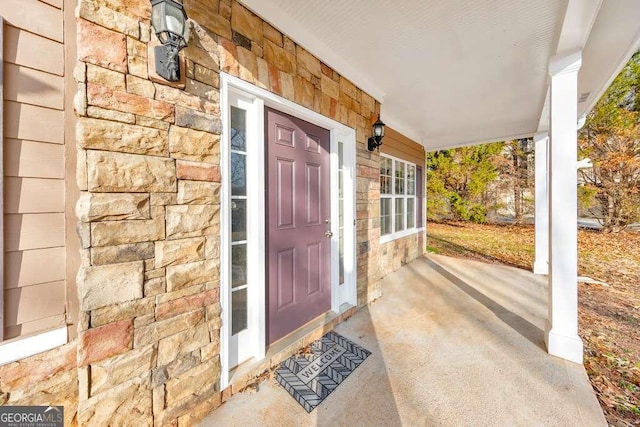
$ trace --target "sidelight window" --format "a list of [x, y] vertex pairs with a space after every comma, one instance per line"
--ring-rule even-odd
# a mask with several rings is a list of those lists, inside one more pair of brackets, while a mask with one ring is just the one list
[[230, 132], [231, 146], [230, 154], [231, 162], [230, 169], [231, 197], [230, 205], [231, 211], [231, 327], [232, 335], [236, 335], [247, 328], [247, 310], [248, 306], [247, 293], [248, 284], [247, 244], [247, 176], [246, 166], [247, 162], [246, 139], [246, 111], [235, 107], [231, 106], [230, 116], [231, 120]]

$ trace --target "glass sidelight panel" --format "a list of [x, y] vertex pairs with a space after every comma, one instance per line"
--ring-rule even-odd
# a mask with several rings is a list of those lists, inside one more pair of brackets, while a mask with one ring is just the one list
[[246, 143], [246, 111], [235, 107], [231, 106], [230, 113], [231, 124], [230, 129], [231, 138], [230, 169], [231, 197], [230, 195], [231, 243], [231, 331], [234, 336], [247, 328], [248, 293], [247, 232], [247, 212], [248, 202], [247, 198]]
[[230, 172], [231, 176], [231, 194], [235, 196], [246, 196], [246, 155], [241, 153], [231, 152], [231, 168]]
[[247, 225], [246, 221], [247, 211], [247, 199], [232, 199], [231, 206], [232, 234], [232, 240], [233, 242], [246, 240], [247, 236]]
[[232, 291], [232, 336], [246, 329], [247, 327], [247, 287], [237, 290]]
[[246, 112], [243, 110], [233, 106], [231, 106], [231, 150], [246, 151]]
[[345, 280], [344, 257], [344, 144], [341, 142], [338, 143], [338, 193], [339, 215], [338, 221], [339, 237], [339, 284], [342, 285]]
[[232, 260], [231, 258], [232, 266], [232, 289], [247, 284], [247, 246], [245, 242], [241, 244], [233, 245], [232, 248]]

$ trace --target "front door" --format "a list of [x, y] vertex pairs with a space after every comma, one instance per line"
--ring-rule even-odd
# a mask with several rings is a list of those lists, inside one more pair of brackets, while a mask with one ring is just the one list
[[330, 207], [330, 131], [269, 108], [265, 108], [266, 153], [267, 237], [266, 247], [267, 283], [267, 344], [271, 344], [331, 308], [331, 256]]

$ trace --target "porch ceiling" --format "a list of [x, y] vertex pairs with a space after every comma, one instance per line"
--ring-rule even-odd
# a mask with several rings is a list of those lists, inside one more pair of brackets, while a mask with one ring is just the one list
[[240, 0], [247, 6], [357, 85], [382, 102], [382, 118], [386, 123], [422, 144], [429, 150], [528, 136], [546, 129], [548, 121], [547, 95], [549, 58], [583, 48], [583, 65], [580, 72], [578, 94], [591, 93], [578, 105], [579, 115], [590, 109], [636, 48], [640, 39], [640, 2], [632, 0], [376, 0], [323, 1], [299, 0]]

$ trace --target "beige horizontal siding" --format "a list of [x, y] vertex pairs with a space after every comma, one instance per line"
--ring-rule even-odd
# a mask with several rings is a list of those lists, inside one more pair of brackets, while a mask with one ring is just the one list
[[[0, 254], [3, 258], [0, 261], [0, 278], [3, 284], [2, 289], [2, 293], [0, 293], [0, 340], [4, 340], [5, 335], [4, 320], [4, 278], [5, 274], [4, 265], [4, 221], [0, 221]], [[3, 159], [2, 165], [4, 162], [4, 84], [3, 82], [0, 86], [0, 155]], [[4, 81], [4, 53], [5, 47], [4, 38], [5, 30], [4, 18], [0, 15], [0, 81]], [[0, 197], [0, 206], [4, 211], [4, 199], [3, 186], [0, 186], [0, 193], [2, 193], [2, 197]], [[0, 179], [4, 180], [3, 174], [0, 174]], [[4, 219], [1, 215], [0, 219]]]
[[64, 213], [64, 181], [58, 179], [54, 180], [50, 179], [10, 177], [5, 177], [4, 189], [5, 193], [5, 214], [20, 213]]
[[424, 165], [425, 161], [425, 152], [422, 146], [391, 128], [386, 128], [382, 146], [380, 148], [380, 152], [420, 165]]
[[5, 111], [4, 118], [4, 126], [5, 138], [9, 138], [22, 139], [34, 141], [64, 144], [64, 112], [47, 108], [10, 101], [4, 101], [4, 107]]
[[65, 95], [65, 48], [63, 44], [64, 17], [63, 0], [0, 0], [0, 16], [4, 16], [3, 87], [2, 101], [4, 110], [3, 169], [4, 266], [3, 297], [5, 306], [3, 324], [4, 339], [10, 339], [65, 325], [66, 289], [65, 208]]
[[9, 63], [5, 63], [4, 72], [5, 70], [4, 80], [5, 84], [4, 97], [5, 101], [11, 101], [60, 110], [62, 110], [64, 105], [64, 81], [63, 77], [21, 66]]
[[48, 4], [57, 8], [60, 9], [63, 7], [63, 0], [38, 0], [46, 4]]
[[63, 179], [65, 175], [64, 146], [58, 144], [44, 143], [9, 138], [5, 138], [4, 163], [4, 175], [11, 177], [53, 178], [58, 179]]
[[2, 0], [0, 3], [0, 13], [8, 24], [59, 42], [63, 43], [63, 13], [60, 9], [36, 0]]
[[60, 76], [64, 75], [64, 48], [63, 44], [12, 26], [6, 24], [5, 29], [5, 43], [4, 62], [19, 65], [39, 70]]
[[54, 248], [40, 249], [10, 252], [5, 253], [5, 289], [21, 287], [37, 284], [64, 280], [65, 276], [65, 247], [56, 247]]
[[22, 324], [18, 325], [9, 326], [5, 328], [5, 339], [10, 339], [33, 334], [42, 331], [54, 329], [65, 326], [66, 323], [65, 318], [65, 314], [59, 314], [57, 315], [37, 320], [30, 322], [26, 322]]
[[5, 252], [13, 251], [46, 248], [64, 246], [64, 214], [60, 213], [53, 214], [9, 214], [5, 215]]
[[64, 314], [65, 300], [65, 281], [60, 281], [4, 290], [5, 312], [5, 327], [13, 326], [46, 318], [57, 315]]

